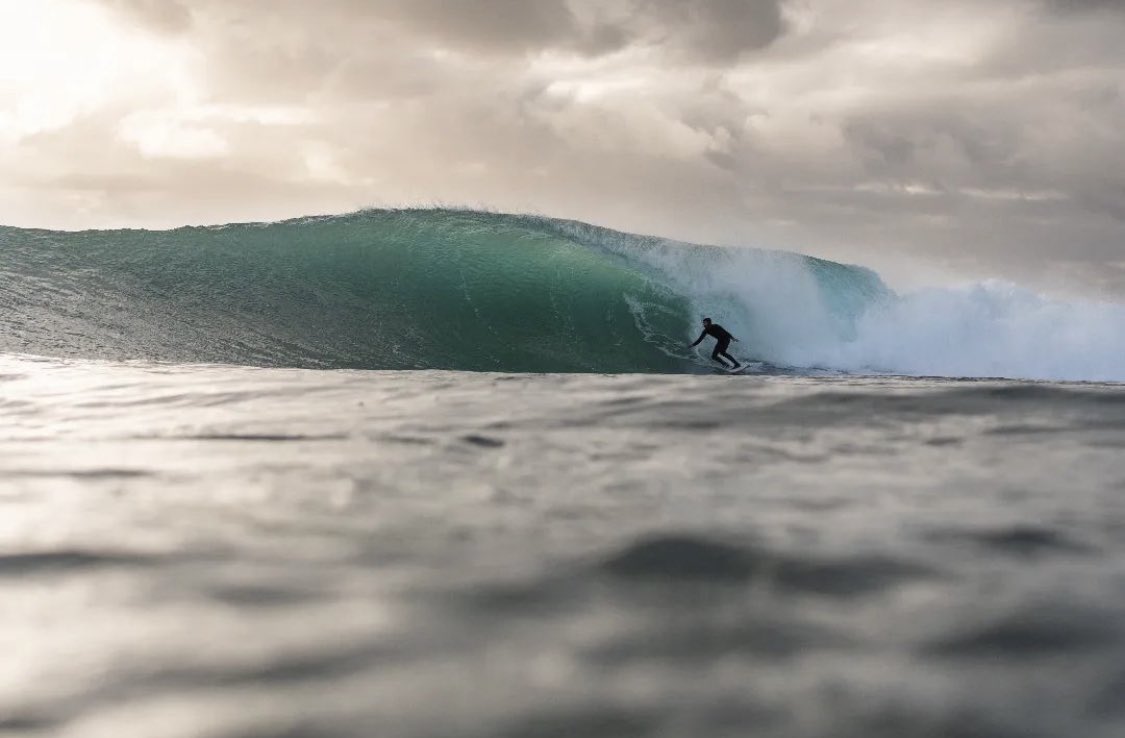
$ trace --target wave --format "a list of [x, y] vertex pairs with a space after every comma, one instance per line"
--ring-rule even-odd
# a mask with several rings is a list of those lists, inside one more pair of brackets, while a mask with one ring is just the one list
[[1125, 380], [1125, 307], [1113, 305], [1051, 302], [1009, 285], [985, 283], [966, 290], [936, 290], [904, 296], [894, 294], [872, 270], [789, 253], [692, 245], [541, 217], [440, 209], [436, 210], [381, 210], [280, 222], [155, 231], [136, 230], [64, 232], [0, 228], [0, 352], [57, 356], [319, 368], [426, 369], [521, 372], [707, 372], [709, 360], [687, 347], [704, 313], [739, 335], [742, 354], [774, 365], [915, 374]]

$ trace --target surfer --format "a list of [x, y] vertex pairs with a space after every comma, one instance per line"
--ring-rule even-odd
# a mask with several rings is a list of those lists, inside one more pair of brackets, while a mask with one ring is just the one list
[[[735, 337], [721, 326], [715, 323], [709, 318], [703, 318], [703, 330], [699, 337], [691, 346], [695, 347], [709, 335], [715, 338], [717, 342], [711, 355], [712, 359], [730, 369], [737, 369], [742, 366], [736, 359], [727, 352], [731, 340], [739, 342]], [[733, 366], [728, 367], [720, 357], [724, 357], [732, 362]]]

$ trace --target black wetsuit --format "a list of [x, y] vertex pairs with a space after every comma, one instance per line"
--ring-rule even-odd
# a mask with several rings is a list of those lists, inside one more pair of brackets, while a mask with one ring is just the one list
[[735, 368], [740, 366], [739, 362], [732, 356], [727, 351], [733, 336], [721, 326], [715, 323], [711, 323], [710, 325], [706, 326], [700, 336], [692, 345], [693, 347], [699, 344], [705, 337], [709, 335], [715, 338], [717, 343], [711, 356], [712, 359], [722, 364], [726, 365], [719, 357], [724, 357], [730, 360]]

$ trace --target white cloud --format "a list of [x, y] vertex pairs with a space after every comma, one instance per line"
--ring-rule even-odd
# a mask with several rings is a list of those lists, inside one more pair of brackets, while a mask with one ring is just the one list
[[151, 158], [178, 158], [197, 159], [222, 157], [230, 152], [230, 145], [226, 138], [215, 129], [201, 125], [175, 113], [160, 111], [135, 113], [124, 118], [119, 125], [119, 133], [121, 140], [135, 145], [144, 157]]

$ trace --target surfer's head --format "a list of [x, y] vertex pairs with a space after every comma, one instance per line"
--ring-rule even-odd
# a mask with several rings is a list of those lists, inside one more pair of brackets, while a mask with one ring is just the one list
[[709, 318], [704, 317], [706, 318], [701, 319], [704, 326], [709, 326], [712, 322], [713, 321]]

